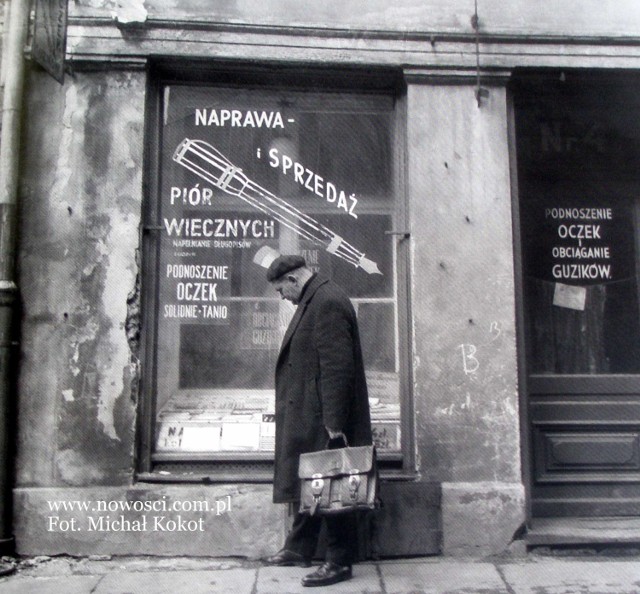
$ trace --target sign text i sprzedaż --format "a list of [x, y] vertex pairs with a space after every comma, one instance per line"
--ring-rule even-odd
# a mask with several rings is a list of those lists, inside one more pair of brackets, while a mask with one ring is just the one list
[[[312, 193], [319, 197], [323, 198], [329, 203], [335, 204], [338, 208], [342, 209], [351, 216], [357, 219], [358, 217], [355, 211], [358, 201], [354, 194], [347, 195], [344, 190], [340, 190], [332, 183], [326, 180], [322, 177], [285, 154], [281, 154], [277, 148], [271, 148], [268, 153], [269, 157], [269, 165], [273, 168], [281, 170], [284, 175], [293, 174], [295, 182], [299, 184]], [[258, 158], [260, 158], [260, 149], [257, 150]]]

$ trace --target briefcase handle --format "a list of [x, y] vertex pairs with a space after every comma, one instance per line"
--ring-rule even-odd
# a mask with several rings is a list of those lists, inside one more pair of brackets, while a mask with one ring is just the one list
[[[335, 438], [329, 438], [326, 443], [325, 448], [326, 449], [340, 449], [344, 447], [349, 447], [348, 441], [346, 436], [343, 432], [339, 437]], [[339, 447], [330, 447], [331, 442], [333, 441], [337, 441], [341, 439], [344, 445]]]

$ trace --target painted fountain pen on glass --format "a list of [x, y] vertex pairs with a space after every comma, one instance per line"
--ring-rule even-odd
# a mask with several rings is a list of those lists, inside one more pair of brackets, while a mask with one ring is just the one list
[[232, 164], [225, 156], [213, 146], [203, 140], [183, 139], [172, 156], [175, 161], [216, 187], [231, 195], [236, 196], [295, 232], [303, 238], [322, 246], [330, 253], [362, 269], [370, 274], [381, 274], [376, 263], [365, 257], [364, 253], [359, 251], [334, 232], [314, 219], [268, 191], [248, 178], [241, 169]]

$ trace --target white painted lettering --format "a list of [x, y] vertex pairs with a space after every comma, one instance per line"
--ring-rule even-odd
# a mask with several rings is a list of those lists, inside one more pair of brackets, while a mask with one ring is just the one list
[[194, 121], [196, 126], [213, 126], [222, 127], [226, 126], [248, 128], [284, 128], [284, 120], [280, 111], [268, 111], [248, 110], [244, 111], [235, 109], [220, 109], [196, 108], [194, 112]]

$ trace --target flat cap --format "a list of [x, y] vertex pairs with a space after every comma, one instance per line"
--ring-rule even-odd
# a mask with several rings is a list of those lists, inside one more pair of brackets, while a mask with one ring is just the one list
[[267, 279], [270, 283], [275, 281], [284, 275], [290, 272], [306, 265], [304, 257], [297, 255], [281, 255], [271, 263], [267, 271]]

